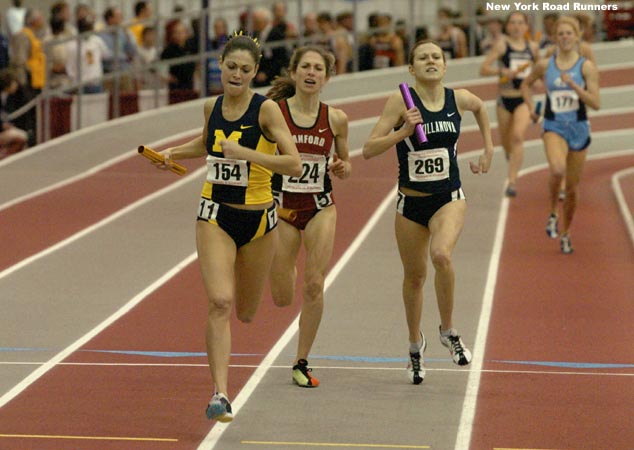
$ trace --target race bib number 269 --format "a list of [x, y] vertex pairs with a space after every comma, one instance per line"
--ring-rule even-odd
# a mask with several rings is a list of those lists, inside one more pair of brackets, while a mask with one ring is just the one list
[[415, 182], [426, 182], [443, 180], [449, 178], [449, 167], [450, 167], [448, 150], [445, 147], [421, 151], [410, 152], [408, 154], [409, 180]]

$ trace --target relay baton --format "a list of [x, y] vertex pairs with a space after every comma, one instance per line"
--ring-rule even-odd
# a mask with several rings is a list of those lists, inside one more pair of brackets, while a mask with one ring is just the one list
[[[157, 152], [146, 146], [140, 145], [138, 148], [138, 153], [147, 158], [154, 163], [165, 164], [165, 157], [161, 154]], [[187, 172], [187, 168], [177, 163], [171, 161], [171, 165], [169, 166], [169, 170], [177, 174], [182, 176]]]
[[[529, 62], [528, 62], [521, 65], [517, 68], [516, 72], [522, 72], [532, 64]], [[509, 78], [505, 76], [501, 76], [499, 79], [499, 82], [500, 84], [505, 83], [509, 81]]]
[[[399, 86], [405, 105], [409, 109], [414, 108], [414, 103], [407, 83], [400, 83]], [[415, 134], [419, 143], [423, 143], [427, 142], [427, 138], [425, 134], [422, 125], [420, 123], [415, 126]]]

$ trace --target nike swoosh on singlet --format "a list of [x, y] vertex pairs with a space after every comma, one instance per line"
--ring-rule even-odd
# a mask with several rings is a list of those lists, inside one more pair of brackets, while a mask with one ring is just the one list
[[253, 125], [242, 125], [241, 124], [240, 129], [247, 129], [253, 127]]
[[321, 133], [329, 129], [327, 128], [323, 129], [319, 129], [318, 132]]
[[456, 113], [454, 112], [450, 113], [447, 113], [447, 117], [450, 117], [454, 115]]

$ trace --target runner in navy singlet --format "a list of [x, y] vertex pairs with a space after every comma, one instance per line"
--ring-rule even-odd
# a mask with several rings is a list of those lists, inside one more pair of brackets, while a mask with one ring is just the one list
[[[407, 111], [400, 90], [389, 97], [379, 120], [363, 148], [364, 158], [379, 156], [396, 145], [399, 163], [399, 185], [395, 225], [397, 242], [404, 270], [404, 278], [402, 290], [410, 341], [408, 375], [412, 384], [421, 384], [425, 371], [422, 355], [426, 346], [426, 340], [420, 329], [423, 303], [423, 286], [427, 269], [427, 255], [429, 251], [435, 271], [435, 286], [440, 315], [439, 339], [448, 348], [455, 364], [464, 365], [471, 363], [471, 355], [454, 326], [452, 318], [454, 300], [453, 296], [455, 277], [451, 259], [452, 253], [464, 223], [466, 205], [457, 163], [457, 143], [460, 133], [460, 121], [465, 110], [473, 112], [484, 140], [485, 148], [477, 163], [470, 162], [471, 171], [477, 174], [489, 171], [493, 152], [489, 121], [485, 106], [481, 99], [464, 89], [451, 90], [442, 86], [447, 64], [441, 48], [435, 41], [424, 40], [415, 44], [409, 55], [409, 71], [415, 78], [415, 85], [409, 89], [416, 105]], [[419, 143], [413, 134], [416, 125], [422, 123], [428, 139], [426, 143]]]
[[259, 46], [250, 36], [239, 35], [233, 37], [226, 43], [220, 60], [221, 76], [224, 92], [221, 97], [208, 99], [204, 105], [204, 125], [202, 135], [184, 144], [163, 151], [167, 167], [174, 160], [207, 156], [207, 176], [197, 210], [196, 235], [198, 258], [208, 299], [206, 345], [211, 375], [215, 386], [214, 392], [205, 412], [209, 419], [225, 422], [233, 420], [233, 412], [228, 397], [228, 370], [231, 351], [230, 315], [234, 305], [237, 318], [246, 323], [251, 322], [259, 305], [278, 241], [276, 212], [271, 189], [272, 172], [300, 176], [301, 160], [278, 104], [251, 91], [250, 84], [256, 74], [261, 54]]
[[528, 19], [524, 13], [517, 11], [509, 15], [506, 22], [504, 38], [499, 40], [487, 55], [480, 69], [480, 74], [484, 76], [498, 75], [499, 79], [499, 94], [496, 107], [498, 123], [497, 129], [508, 161], [508, 171], [505, 195], [509, 197], [515, 197], [517, 193], [516, 185], [518, 173], [522, 166], [524, 150], [523, 143], [526, 131], [531, 122], [529, 110], [523, 99], [519, 88], [523, 79], [530, 73], [531, 67], [538, 59], [538, 44], [528, 41], [524, 38], [528, 28]]

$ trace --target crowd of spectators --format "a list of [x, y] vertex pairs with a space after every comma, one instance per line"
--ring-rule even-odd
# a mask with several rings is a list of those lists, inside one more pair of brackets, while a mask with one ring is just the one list
[[[80, 3], [73, 9], [63, 0], [53, 4], [47, 17], [39, 8], [26, 9], [20, 0], [12, 0], [12, 6], [2, 13], [3, 26], [0, 35], [0, 71], [10, 71], [18, 86], [2, 92], [3, 127], [13, 126], [28, 131], [30, 144], [34, 143], [35, 116], [34, 109], [11, 120], [8, 111], [14, 111], [37, 96], [45, 86], [58, 92], [75, 93], [129, 92], [141, 89], [166, 88], [172, 91], [196, 91], [202, 89], [207, 95], [220, 93], [219, 64], [217, 57], [207, 57], [205, 71], [199, 70], [197, 55], [203, 42], [206, 50], [218, 54], [230, 36], [229, 26], [223, 16], [212, 17], [212, 26], [207, 42], [200, 35], [200, 19], [184, 12], [182, 7], [173, 7], [174, 18], [161, 23], [154, 13], [151, 1], [135, 1], [132, 22], [124, 23], [124, 14], [118, 6], [108, 7], [100, 18], [88, 4]], [[321, 45], [336, 55], [336, 74], [405, 65], [411, 41], [429, 37], [439, 42], [448, 59], [484, 54], [504, 32], [502, 18], [479, 15], [477, 22], [468, 21], [458, 13], [441, 7], [431, 29], [421, 26], [412, 31], [404, 19], [395, 20], [390, 13], [376, 12], [367, 16], [367, 27], [355, 33], [355, 18], [350, 10], [338, 13], [308, 11], [302, 18], [301, 27], [289, 20], [285, 1], [276, 1], [270, 8], [256, 7], [240, 14], [237, 26], [257, 37], [262, 46], [263, 56], [258, 73], [254, 81], [255, 86], [267, 86], [287, 66], [294, 47], [299, 43]], [[530, 36], [545, 46], [550, 42], [552, 16], [546, 13], [542, 26], [544, 31], [539, 36], [532, 32]], [[586, 39], [593, 39], [594, 24], [591, 16], [580, 17]], [[172, 64], [157, 64], [162, 60], [178, 59]], [[206, 73], [206, 79], [200, 80], [200, 72]], [[476, 29], [469, 28], [476, 23]]]

